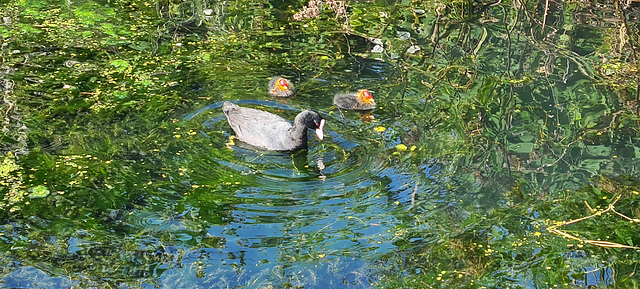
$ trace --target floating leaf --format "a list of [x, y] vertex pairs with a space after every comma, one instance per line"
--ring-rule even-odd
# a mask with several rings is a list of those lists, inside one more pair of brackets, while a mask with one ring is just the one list
[[515, 152], [515, 153], [528, 154], [532, 152], [534, 147], [534, 144], [532, 143], [516, 143], [514, 144], [510, 144], [508, 147], [509, 150]]
[[33, 187], [29, 195], [30, 198], [40, 198], [48, 196], [50, 193], [50, 192], [47, 187], [46, 187], [43, 185], [38, 185], [40, 186]]

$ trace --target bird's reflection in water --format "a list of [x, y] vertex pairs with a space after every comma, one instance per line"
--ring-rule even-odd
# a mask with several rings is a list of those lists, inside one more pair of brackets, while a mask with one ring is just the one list
[[319, 178], [324, 181], [325, 179], [326, 181], [326, 177], [323, 172], [323, 171], [325, 168], [325, 166], [323, 162], [323, 158], [318, 158], [317, 162], [317, 166], [319, 170], [320, 175]]

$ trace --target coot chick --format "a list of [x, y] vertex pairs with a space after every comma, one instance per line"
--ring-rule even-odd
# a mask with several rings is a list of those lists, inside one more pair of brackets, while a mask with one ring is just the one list
[[340, 94], [335, 95], [333, 103], [341, 109], [350, 110], [371, 110], [375, 108], [375, 101], [370, 92], [366, 89], [362, 89], [355, 92]]
[[222, 109], [227, 118], [229, 124], [240, 140], [250, 145], [268, 150], [281, 151], [291, 151], [307, 147], [307, 129], [314, 129], [319, 140], [323, 140], [323, 128], [325, 121], [321, 115], [316, 111], [308, 110], [303, 111], [297, 115], [293, 123], [277, 115], [260, 110], [238, 106], [226, 100], [222, 105]]
[[269, 93], [271, 96], [282, 97], [288, 97], [294, 94], [295, 90], [293, 83], [288, 80], [280, 76], [276, 76], [270, 79], [269, 86]]

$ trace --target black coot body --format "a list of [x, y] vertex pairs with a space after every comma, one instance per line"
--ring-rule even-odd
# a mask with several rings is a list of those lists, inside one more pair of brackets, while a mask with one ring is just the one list
[[323, 127], [325, 121], [320, 114], [315, 111], [309, 110], [303, 111], [297, 115], [293, 123], [277, 115], [260, 110], [238, 106], [226, 100], [223, 104], [222, 109], [227, 118], [229, 124], [236, 134], [239, 139], [247, 144], [268, 150], [281, 151], [291, 151], [307, 147], [307, 129], [313, 129], [320, 140], [323, 140]]

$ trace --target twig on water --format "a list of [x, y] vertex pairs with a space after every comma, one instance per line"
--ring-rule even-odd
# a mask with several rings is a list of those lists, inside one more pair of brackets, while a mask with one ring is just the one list
[[618, 243], [606, 241], [591, 240], [580, 238], [565, 232], [558, 229], [559, 227], [568, 225], [576, 223], [602, 215], [610, 211], [620, 216], [629, 221], [640, 223], [640, 219], [631, 218], [615, 210], [615, 205], [620, 199], [622, 195], [620, 193], [614, 200], [613, 202], [608, 205], [607, 209], [600, 211], [595, 211], [587, 204], [588, 209], [594, 213], [592, 215], [583, 217], [565, 222], [563, 222], [547, 227], [547, 231], [554, 234], [561, 236], [565, 238], [601, 247], [608, 248], [640, 249], [640, 247], [625, 245]]

